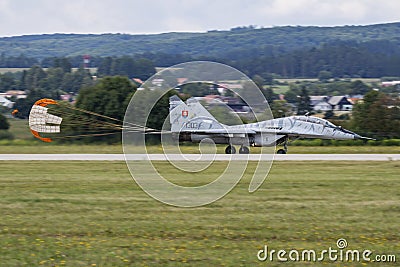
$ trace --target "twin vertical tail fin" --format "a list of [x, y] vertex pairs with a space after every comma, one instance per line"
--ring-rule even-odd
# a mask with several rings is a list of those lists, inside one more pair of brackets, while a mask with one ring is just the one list
[[222, 126], [195, 98], [190, 98], [185, 103], [177, 96], [175, 95], [169, 98], [170, 106], [170, 114], [171, 132], [179, 132], [185, 130], [197, 130], [215, 128], [222, 128]]

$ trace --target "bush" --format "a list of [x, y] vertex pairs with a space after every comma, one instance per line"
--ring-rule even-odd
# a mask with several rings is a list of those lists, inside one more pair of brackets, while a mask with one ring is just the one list
[[326, 139], [328, 140], [320, 139], [301, 139], [293, 142], [291, 145], [296, 146], [400, 146], [400, 139], [385, 139], [380, 141], [374, 140], [361, 140], [363, 139], [355, 140], [332, 140]]
[[382, 142], [377, 140], [368, 140], [367, 143], [367, 145], [374, 146], [378, 146], [382, 145]]
[[10, 139], [2, 139], [4, 140], [0, 140], [0, 146], [37, 146], [44, 142], [41, 141], [30, 140], [16, 139], [12, 140]]
[[383, 145], [388, 146], [400, 146], [400, 139], [386, 139], [388, 140], [383, 140], [382, 143]]
[[13, 134], [9, 132], [6, 130], [0, 130], [0, 140], [13, 140], [14, 138]]
[[9, 129], [10, 126], [6, 118], [6, 117], [1, 114], [0, 115], [0, 130], [5, 130]]

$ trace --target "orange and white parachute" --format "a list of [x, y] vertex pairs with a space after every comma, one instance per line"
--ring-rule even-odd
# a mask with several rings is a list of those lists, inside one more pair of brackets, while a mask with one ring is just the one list
[[[35, 102], [31, 109], [29, 116], [29, 127], [32, 134], [37, 138], [45, 142], [51, 142], [55, 139], [77, 138], [84, 137], [102, 136], [120, 134], [123, 127], [121, 120], [79, 108], [64, 102], [45, 98]], [[158, 132], [156, 130], [146, 127], [135, 125], [126, 126], [127, 130], [143, 132]]]
[[31, 109], [29, 116], [29, 126], [32, 133], [35, 137], [45, 142], [51, 142], [53, 139], [46, 137], [40, 137], [39, 133], [60, 133], [60, 125], [62, 122], [62, 118], [48, 113], [48, 109], [46, 106], [50, 104], [57, 104], [57, 101], [50, 99], [42, 99], [35, 102]]

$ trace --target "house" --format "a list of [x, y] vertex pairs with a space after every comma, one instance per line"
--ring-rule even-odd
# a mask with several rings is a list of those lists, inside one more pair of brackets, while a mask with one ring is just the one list
[[328, 102], [332, 107], [333, 110], [338, 111], [351, 111], [353, 107], [353, 103], [345, 96], [333, 96], [329, 98]]
[[163, 85], [164, 81], [164, 79], [158, 78], [157, 79], [153, 79], [152, 82], [153, 85], [160, 87]]
[[61, 100], [65, 101], [72, 102], [73, 98], [73, 95], [71, 94], [61, 94], [60, 97]]
[[21, 90], [11, 90], [7, 91], [4, 95], [4, 97], [8, 98], [15, 97], [16, 99], [20, 99], [25, 98], [27, 97], [26, 92]]
[[354, 104], [361, 103], [363, 103], [363, 100], [364, 96], [362, 95], [354, 95], [348, 98], [348, 100]]
[[8, 108], [13, 108], [14, 104], [14, 102], [10, 101], [10, 100], [3, 96], [0, 96], [0, 106], [2, 106]]
[[181, 78], [177, 78], [177, 81], [178, 85], [181, 85], [187, 82], [188, 80], [188, 78], [183, 78], [185, 77]]
[[207, 95], [203, 97], [196, 97], [196, 99], [199, 99], [205, 101], [207, 103], [219, 103], [223, 102], [223, 97], [222, 97], [218, 95]]
[[242, 84], [238, 83], [218, 83], [218, 91], [221, 95], [225, 95], [227, 90], [239, 90], [243, 89], [243, 88]]
[[351, 111], [354, 103], [348, 98], [345, 96], [310, 96], [310, 104], [314, 111], [327, 111], [331, 110], [340, 111]]
[[310, 104], [311, 106], [315, 106], [317, 104], [322, 101], [326, 101], [325, 102], [330, 98], [327, 96], [310, 96]]
[[204, 101], [208, 104], [213, 105], [223, 104], [229, 107], [233, 112], [238, 113], [246, 113], [250, 112], [250, 109], [247, 104], [244, 103], [240, 98], [234, 97], [229, 97], [217, 95], [207, 95], [203, 97], [196, 97], [194, 98], [200, 101]]
[[382, 88], [383, 87], [386, 87], [398, 85], [400, 84], [400, 81], [385, 81], [381, 83]]
[[332, 110], [332, 105], [327, 102], [329, 98], [328, 96], [310, 96], [310, 104], [312, 107], [314, 111], [325, 111]]
[[135, 84], [140, 86], [141, 85], [144, 83], [141, 79], [137, 78], [132, 78], [132, 80]]
[[332, 105], [325, 101], [320, 101], [320, 102], [314, 105], [313, 108], [314, 111], [328, 111], [332, 110]]

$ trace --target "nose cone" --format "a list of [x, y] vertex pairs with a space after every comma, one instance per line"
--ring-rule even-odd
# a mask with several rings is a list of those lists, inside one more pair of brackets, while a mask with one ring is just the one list
[[354, 139], [358, 139], [371, 140], [375, 140], [377, 139], [362, 136], [350, 131], [346, 130], [347, 132], [353, 134], [354, 138]]
[[372, 140], [377, 140], [372, 138], [362, 136], [355, 133], [346, 129], [340, 127], [341, 131], [347, 134], [349, 134], [353, 136], [353, 139], [357, 139]]
[[359, 135], [354, 133], [354, 139], [358, 139], [371, 140], [375, 140], [377, 139], [362, 136]]

